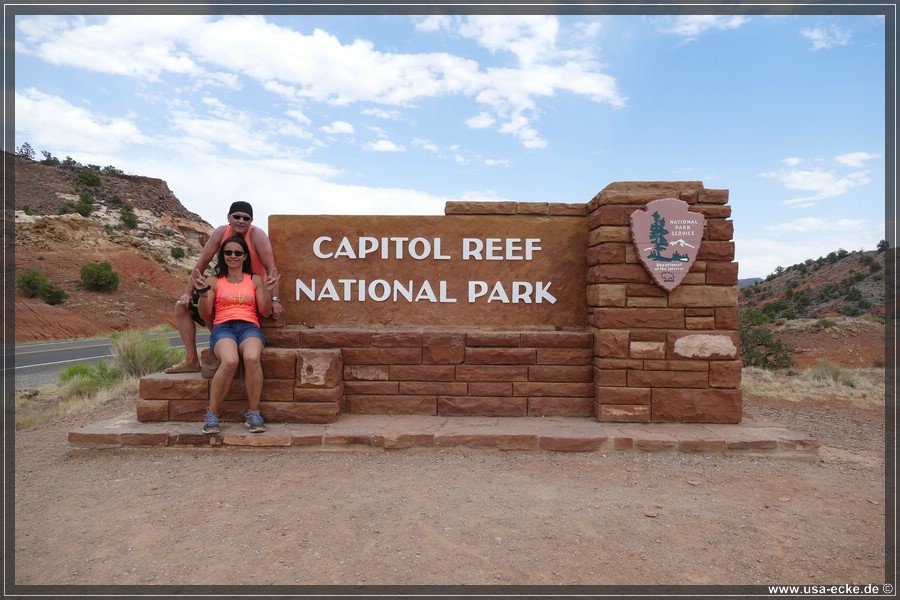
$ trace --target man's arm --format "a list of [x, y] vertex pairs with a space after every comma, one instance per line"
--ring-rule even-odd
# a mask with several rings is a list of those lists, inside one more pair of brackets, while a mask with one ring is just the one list
[[[266, 271], [266, 275], [271, 275], [275, 267], [275, 261], [271, 243], [266, 233], [257, 227], [254, 227], [251, 231], [252, 241], [258, 255]], [[279, 296], [277, 287], [272, 292], [273, 296]]]
[[[220, 226], [214, 230], [210, 238], [202, 250], [200, 255], [192, 271], [195, 270], [202, 274], [206, 269], [213, 258], [217, 253], [221, 244], [227, 226]], [[185, 294], [191, 297], [194, 287], [192, 278], [189, 278], [186, 289]]]

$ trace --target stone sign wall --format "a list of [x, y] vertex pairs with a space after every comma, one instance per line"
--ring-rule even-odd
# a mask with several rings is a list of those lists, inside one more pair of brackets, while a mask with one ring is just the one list
[[587, 327], [584, 250], [588, 239], [583, 209], [580, 216], [450, 215], [439, 217], [275, 215], [269, 218], [269, 233], [281, 273], [286, 323], [314, 327], [381, 326], [410, 327], [461, 326], [487, 329]]
[[[474, 416], [589, 416], [601, 421], [737, 423], [742, 412], [737, 275], [727, 190], [706, 190], [701, 182], [623, 182], [611, 184], [586, 204], [447, 202], [444, 217], [270, 216], [269, 234], [281, 274], [281, 297], [287, 313], [281, 323], [263, 320], [268, 346], [264, 352], [263, 417], [274, 422], [330, 422], [344, 413]], [[651, 276], [632, 235], [632, 215], [663, 199], [689, 211], [676, 218], [658, 210], [661, 219], [697, 222], [689, 243], [696, 245], [675, 288]], [[210, 368], [201, 375], [161, 375], [142, 378], [138, 420], [201, 420], [207, 402]], [[235, 419], [239, 419], [244, 380], [237, 377], [228, 396]], [[673, 259], [674, 252], [664, 252], [657, 234], [658, 255]]]

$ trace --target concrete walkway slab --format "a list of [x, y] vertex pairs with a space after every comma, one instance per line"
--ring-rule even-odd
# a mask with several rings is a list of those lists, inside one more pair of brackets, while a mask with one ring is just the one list
[[293, 424], [267, 423], [268, 431], [258, 434], [250, 434], [242, 423], [223, 423], [220, 434], [207, 435], [200, 432], [201, 422], [139, 422], [132, 411], [113, 418], [80, 427], [69, 432], [68, 443], [75, 448], [172, 447], [261, 447], [270, 448], [356, 449], [451, 448], [456, 447], [526, 451], [635, 452], [691, 452], [746, 455], [818, 460], [819, 441], [807, 434], [796, 432], [777, 424], [748, 422], [732, 425], [668, 423], [602, 423], [590, 418], [550, 417], [474, 417], [343, 415], [337, 422], [329, 424]]

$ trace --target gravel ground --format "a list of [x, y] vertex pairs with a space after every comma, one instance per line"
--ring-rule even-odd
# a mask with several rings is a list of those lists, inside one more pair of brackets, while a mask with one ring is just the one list
[[114, 405], [52, 425], [17, 432], [15, 444], [15, 584], [342, 585], [480, 584], [484, 585], [779, 584], [885, 583], [884, 425], [881, 411], [825, 402], [810, 406], [748, 398], [747, 413], [814, 434], [823, 444], [818, 462], [705, 454], [503, 452], [488, 450], [440, 449], [380, 450], [164, 449], [76, 450], [67, 446], [65, 434], [76, 426], [120, 414], [125, 405]]

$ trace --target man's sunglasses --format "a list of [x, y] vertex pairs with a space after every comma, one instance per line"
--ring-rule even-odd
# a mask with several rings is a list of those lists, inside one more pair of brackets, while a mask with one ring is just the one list
[[245, 252], [241, 250], [224, 250], [223, 253], [224, 255], [229, 257], [232, 256], [240, 257], [244, 256]]
[[233, 214], [232, 217], [236, 220], [251, 221], [253, 217], [244, 215]]

